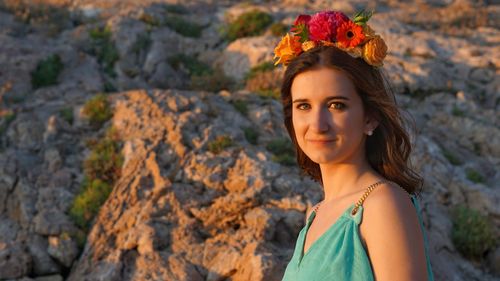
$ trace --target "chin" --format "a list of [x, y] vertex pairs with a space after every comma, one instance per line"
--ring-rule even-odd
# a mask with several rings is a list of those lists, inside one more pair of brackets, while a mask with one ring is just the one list
[[327, 155], [308, 155], [306, 154], [312, 161], [318, 164], [321, 164], [330, 163], [334, 161], [334, 157]]

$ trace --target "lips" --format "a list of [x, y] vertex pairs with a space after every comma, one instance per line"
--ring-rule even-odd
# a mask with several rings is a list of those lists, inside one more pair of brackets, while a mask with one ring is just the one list
[[319, 143], [326, 143], [335, 141], [335, 139], [310, 139], [312, 140], [307, 140], [308, 142]]

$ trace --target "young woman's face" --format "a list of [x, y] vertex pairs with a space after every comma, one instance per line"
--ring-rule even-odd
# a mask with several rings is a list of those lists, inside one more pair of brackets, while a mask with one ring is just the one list
[[372, 124], [366, 122], [361, 98], [356, 92], [352, 81], [341, 71], [328, 68], [321, 68], [300, 73], [294, 79], [291, 86], [292, 104], [292, 122], [298, 144], [304, 153], [313, 161], [319, 164], [351, 162], [356, 157], [364, 157], [364, 148], [365, 133], [372, 129]]

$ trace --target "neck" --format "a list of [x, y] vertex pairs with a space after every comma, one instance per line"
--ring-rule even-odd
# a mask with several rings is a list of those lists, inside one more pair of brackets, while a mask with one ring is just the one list
[[339, 198], [365, 189], [372, 184], [384, 178], [374, 170], [364, 158], [359, 158], [355, 161], [336, 163], [320, 164], [324, 191], [324, 201], [329, 202]]

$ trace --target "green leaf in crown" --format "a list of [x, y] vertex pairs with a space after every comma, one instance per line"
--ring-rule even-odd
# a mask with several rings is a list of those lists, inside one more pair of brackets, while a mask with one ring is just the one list
[[367, 12], [363, 10], [354, 15], [354, 17], [353, 22], [359, 25], [365, 25], [367, 22], [371, 17], [373, 13], [373, 11]]

